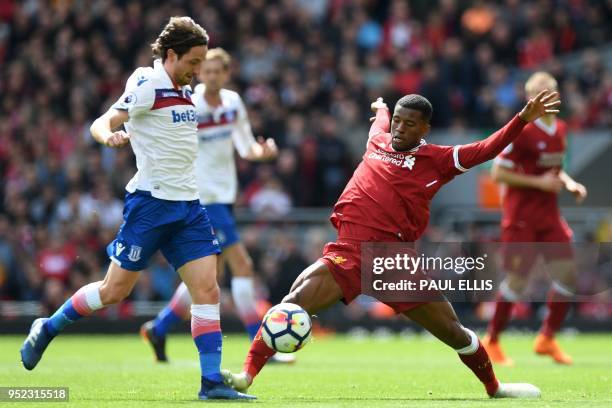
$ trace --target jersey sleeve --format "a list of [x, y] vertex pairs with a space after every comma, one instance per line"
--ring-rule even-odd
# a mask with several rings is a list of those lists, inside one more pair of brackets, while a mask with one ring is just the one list
[[247, 114], [246, 108], [240, 96], [236, 95], [237, 99], [237, 111], [238, 116], [236, 126], [232, 134], [233, 141], [236, 149], [241, 157], [245, 158], [248, 154], [252, 146], [256, 143]]
[[520, 139], [516, 139], [513, 143], [509, 144], [495, 160], [495, 163], [504, 168], [509, 169], [516, 169], [521, 160], [522, 156], [521, 152], [522, 150], [521, 146]]
[[370, 128], [369, 133], [369, 139], [377, 135], [387, 133], [389, 132], [390, 122], [389, 123], [390, 118], [390, 114], [388, 109], [381, 108], [377, 109], [375, 119]]
[[451, 178], [468, 170], [461, 165], [458, 158], [458, 146], [449, 146], [429, 145], [436, 148], [435, 157], [437, 163], [437, 167], [441, 175], [446, 178]]
[[513, 119], [500, 129], [485, 139], [475, 142], [463, 145], [458, 145], [450, 147], [446, 146], [439, 146], [444, 149], [437, 155], [439, 162], [439, 167], [443, 175], [451, 177], [462, 173], [473, 167], [493, 159], [518, 138], [526, 123], [516, 115]]
[[121, 96], [111, 107], [119, 110], [127, 110], [129, 117], [133, 117], [143, 113], [149, 111], [153, 105], [155, 100], [155, 90], [150, 77], [151, 74], [147, 68], [139, 68], [128, 78], [124, 92]]

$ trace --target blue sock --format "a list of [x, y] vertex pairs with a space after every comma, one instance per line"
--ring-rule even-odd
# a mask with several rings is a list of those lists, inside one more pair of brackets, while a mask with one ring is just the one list
[[159, 313], [154, 321], [153, 331], [155, 335], [163, 337], [165, 336], [171, 327], [182, 320], [182, 317], [176, 314], [170, 306], [168, 305]]
[[258, 322], [246, 325], [246, 330], [248, 334], [249, 338], [251, 342], [253, 341], [260, 327], [261, 323], [262, 322]]
[[51, 336], [55, 336], [64, 329], [68, 325], [73, 323], [77, 320], [84, 317], [78, 313], [73, 306], [72, 299], [73, 298], [69, 298], [45, 323], [45, 328]]
[[222, 382], [222, 377], [220, 373], [222, 342], [222, 334], [220, 330], [199, 335], [193, 339], [195, 343], [199, 353], [202, 377], [209, 381], [218, 382]]

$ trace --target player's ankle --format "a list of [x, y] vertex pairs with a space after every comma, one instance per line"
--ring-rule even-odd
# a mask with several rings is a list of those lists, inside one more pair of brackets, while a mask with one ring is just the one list
[[253, 383], [254, 375], [252, 375], [247, 371], [243, 371], [242, 373], [244, 376], [249, 386]]
[[499, 388], [500, 382], [496, 379], [493, 381], [488, 383], [484, 383], [485, 388], [487, 393], [490, 397], [493, 397], [496, 393]]

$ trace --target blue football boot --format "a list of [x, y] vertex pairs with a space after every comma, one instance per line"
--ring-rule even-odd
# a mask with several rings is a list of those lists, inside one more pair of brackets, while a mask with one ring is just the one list
[[140, 330], [140, 334], [144, 341], [150, 344], [154, 352], [157, 362], [168, 362], [165, 349], [166, 337], [164, 336], [157, 336], [154, 332], [154, 322], [152, 321], [148, 321], [142, 325]]
[[20, 350], [22, 363], [26, 369], [30, 370], [34, 369], [42, 357], [45, 350], [53, 338], [44, 327], [44, 325], [48, 318], [40, 318], [33, 321], [28, 337], [27, 337]]
[[201, 384], [201, 389], [198, 395], [200, 400], [213, 400], [217, 399], [238, 400], [256, 400], [255, 396], [250, 395], [239, 392], [221, 382], [215, 382], [207, 380], [202, 377]]

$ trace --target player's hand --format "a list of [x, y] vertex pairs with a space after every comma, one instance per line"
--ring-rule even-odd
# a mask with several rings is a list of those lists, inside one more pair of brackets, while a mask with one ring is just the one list
[[564, 184], [555, 170], [551, 170], [539, 176], [539, 181], [538, 183], [539, 189], [547, 192], [558, 193], [564, 188]]
[[524, 122], [531, 122], [546, 114], [555, 114], [559, 113], [558, 107], [562, 103], [558, 98], [558, 92], [552, 92], [545, 90], [538, 94], [535, 98], [530, 99], [518, 115]]
[[278, 157], [278, 148], [273, 138], [264, 139], [261, 135], [256, 139], [262, 149], [261, 158], [263, 160], [272, 160]]
[[585, 199], [587, 196], [587, 190], [586, 188], [583, 184], [573, 181], [567, 183], [565, 187], [568, 191], [574, 195], [577, 204], [581, 204]]
[[[371, 109], [374, 113], [375, 112], [379, 109], [387, 109], [388, 111], [388, 108], [382, 97], [378, 97], [375, 101], [371, 103]], [[369, 122], [373, 122], [375, 119], [375, 117], [371, 117]]]
[[111, 136], [107, 138], [104, 144], [109, 147], [122, 147], [129, 143], [130, 139], [130, 135], [129, 134], [122, 130], [120, 131], [114, 132]]

